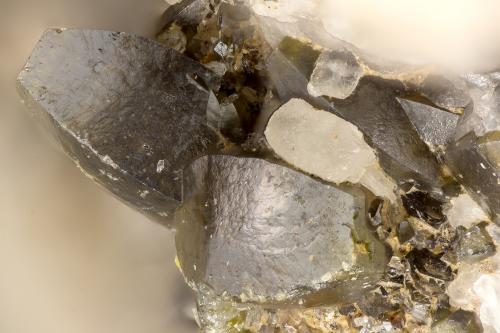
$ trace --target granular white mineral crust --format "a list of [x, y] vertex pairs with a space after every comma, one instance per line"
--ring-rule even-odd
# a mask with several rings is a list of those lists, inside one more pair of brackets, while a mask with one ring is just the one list
[[377, 195], [395, 201], [395, 184], [381, 169], [376, 155], [372, 148], [364, 141], [363, 134], [352, 124], [328, 112], [317, 110], [305, 101], [298, 99], [292, 99], [275, 112], [271, 118], [266, 129], [265, 134], [267, 141], [276, 154], [292, 165], [304, 171], [327, 181], [337, 184], [348, 182], [354, 184], [361, 184]]

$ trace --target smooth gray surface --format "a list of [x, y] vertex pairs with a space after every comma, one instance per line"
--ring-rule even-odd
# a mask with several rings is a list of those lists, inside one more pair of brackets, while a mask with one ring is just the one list
[[[362, 192], [353, 190], [349, 192], [336, 187], [324, 184], [296, 171], [258, 159], [216, 155], [202, 158], [194, 162], [185, 172], [186, 213], [176, 238], [178, 253], [183, 270], [189, 280], [211, 286], [218, 295], [226, 292], [231, 296], [263, 296], [266, 300], [284, 295], [286, 300], [319, 289], [328, 288], [330, 282], [349, 280], [346, 275], [360, 269], [370, 275], [381, 267], [374, 268], [376, 262], [384, 262], [384, 251], [373, 245], [374, 239], [366, 234], [365, 198]], [[356, 250], [355, 235], [359, 235], [375, 250], [370, 261], [365, 263]]]
[[182, 189], [180, 173], [193, 160], [216, 148], [218, 141], [217, 132], [208, 126], [207, 109], [209, 94], [208, 88], [216, 85], [215, 76], [201, 65], [174, 51], [152, 40], [130, 34], [97, 30], [61, 29], [49, 29], [43, 34], [18, 79], [21, 95], [27, 105], [45, 118], [51, 130], [70, 157], [91, 177], [118, 197], [145, 214], [165, 225], [170, 226], [174, 211], [180, 202]]

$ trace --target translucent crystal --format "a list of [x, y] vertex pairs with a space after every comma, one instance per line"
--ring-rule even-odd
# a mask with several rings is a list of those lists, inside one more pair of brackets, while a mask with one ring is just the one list
[[286, 102], [293, 98], [300, 98], [319, 108], [327, 110], [331, 108], [330, 103], [324, 98], [311, 96], [307, 90], [308, 78], [314, 70], [314, 65], [321, 51], [315, 49], [310, 45], [294, 39], [286, 38], [280, 43], [279, 48], [274, 51], [267, 60], [266, 65], [273, 88], [282, 102]]
[[482, 323], [485, 328], [490, 330], [493, 329], [493, 332], [500, 333], [500, 316], [498, 315], [500, 312], [500, 273], [495, 274], [483, 275], [474, 283], [473, 288], [474, 292], [480, 300], [481, 304], [480, 311], [480, 318]]
[[488, 74], [475, 74], [473, 73], [465, 75], [465, 78], [469, 84], [469, 90], [473, 103], [473, 107], [467, 109], [459, 124], [459, 127], [456, 134], [456, 138], [459, 139], [471, 132], [480, 137], [491, 132], [500, 131], [500, 73], [495, 72]]
[[362, 184], [376, 195], [390, 199], [395, 200], [394, 190], [396, 185], [381, 169], [373, 149], [365, 142], [362, 134], [356, 127], [344, 120], [328, 112], [317, 110], [303, 100], [297, 99], [292, 99], [275, 112], [269, 122], [265, 132], [266, 139], [276, 154], [289, 163], [306, 172], [312, 174], [330, 182], [338, 184], [346, 182]]
[[[429, 74], [418, 86], [418, 90], [420, 94], [431, 101], [436, 106], [461, 115], [470, 104], [471, 100], [465, 81], [460, 78], [449, 75], [441, 74]], [[456, 123], [453, 120], [452, 123]]]
[[461, 226], [468, 228], [480, 222], [489, 220], [489, 218], [483, 210], [472, 198], [468, 193], [463, 193], [456, 197], [451, 199], [445, 210], [445, 214], [449, 222], [456, 227]]
[[180, 215], [181, 221], [176, 239], [178, 254], [183, 273], [194, 286], [206, 285], [211, 287], [217, 295], [226, 295], [240, 300], [261, 302], [290, 300], [314, 303], [347, 301], [362, 294], [379, 275], [386, 259], [385, 250], [367, 227], [367, 216], [364, 193], [353, 189], [342, 189], [324, 184], [296, 171], [258, 159], [215, 155], [197, 160], [184, 172], [186, 205]]
[[336, 98], [343, 99], [352, 94], [364, 72], [354, 55], [348, 50], [344, 48], [339, 50], [324, 52], [318, 58], [308, 86], [308, 92], [315, 97], [324, 95]]
[[[219, 139], [216, 131], [208, 126], [207, 113], [210, 86], [215, 86], [215, 76], [201, 65], [151, 40], [124, 33], [88, 30], [66, 30], [55, 29], [45, 32], [18, 78], [19, 87], [22, 97], [47, 123], [50, 130], [70, 156], [85, 173], [120, 198], [145, 214], [170, 226], [173, 212], [181, 200], [181, 181], [179, 172], [193, 160], [217, 148]], [[159, 172], [158, 165], [161, 160], [163, 166]]]

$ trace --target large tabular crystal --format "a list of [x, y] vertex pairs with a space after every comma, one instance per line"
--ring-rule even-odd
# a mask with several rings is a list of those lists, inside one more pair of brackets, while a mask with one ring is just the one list
[[209, 87], [215, 86], [214, 75], [199, 64], [170, 49], [150, 40], [125, 33], [87, 30], [65, 30], [56, 29], [45, 32], [18, 78], [20, 91], [26, 102], [47, 120], [52, 131], [66, 151], [88, 175], [120, 198], [154, 219], [170, 226], [171, 216], [181, 199], [181, 189], [182, 169], [192, 161], [216, 148], [219, 139], [217, 132], [207, 125], [207, 106], [209, 99]]
[[196, 286], [209, 286], [219, 295], [225, 295], [259, 302], [291, 300], [301, 298], [311, 302], [325, 302], [346, 301], [363, 293], [380, 274], [386, 259], [385, 249], [373, 236], [366, 223], [365, 195], [358, 190], [338, 188], [324, 184], [296, 171], [258, 159], [215, 155], [197, 160], [185, 172], [185, 193], [186, 205], [183, 210], [176, 240], [181, 267], [188, 280]]

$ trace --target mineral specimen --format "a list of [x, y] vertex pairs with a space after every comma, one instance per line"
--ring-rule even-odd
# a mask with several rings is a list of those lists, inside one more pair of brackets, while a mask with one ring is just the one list
[[193, 160], [217, 148], [219, 140], [217, 131], [208, 125], [207, 108], [211, 88], [216, 86], [216, 77], [199, 64], [176, 52], [150, 40], [128, 34], [93, 30], [71, 30], [52, 29], [45, 32], [18, 78], [22, 98], [43, 117], [65, 150], [83, 171], [117, 196], [154, 219], [171, 226], [173, 212], [180, 203], [181, 195], [182, 170]]
[[184, 187], [186, 204], [176, 239], [178, 254], [183, 273], [191, 283], [210, 286], [219, 295], [227, 295], [241, 299], [261, 302], [294, 300], [305, 302], [320, 303], [356, 297], [378, 280], [386, 260], [385, 249], [368, 228], [364, 194], [360, 190], [338, 188], [324, 184], [296, 171], [258, 159], [215, 155], [197, 160], [184, 172], [185, 182]]
[[22, 98], [45, 120], [51, 131], [84, 172], [127, 203], [166, 226], [176, 228], [177, 264], [197, 296], [197, 322], [206, 333], [457, 332], [500, 333], [500, 177], [500, 73], [456, 73], [430, 65], [420, 66], [379, 58], [331, 34], [336, 31], [321, 0], [181, 0], [166, 9], [156, 41], [128, 34], [102, 31], [51, 29], [45, 33], [18, 79]]

